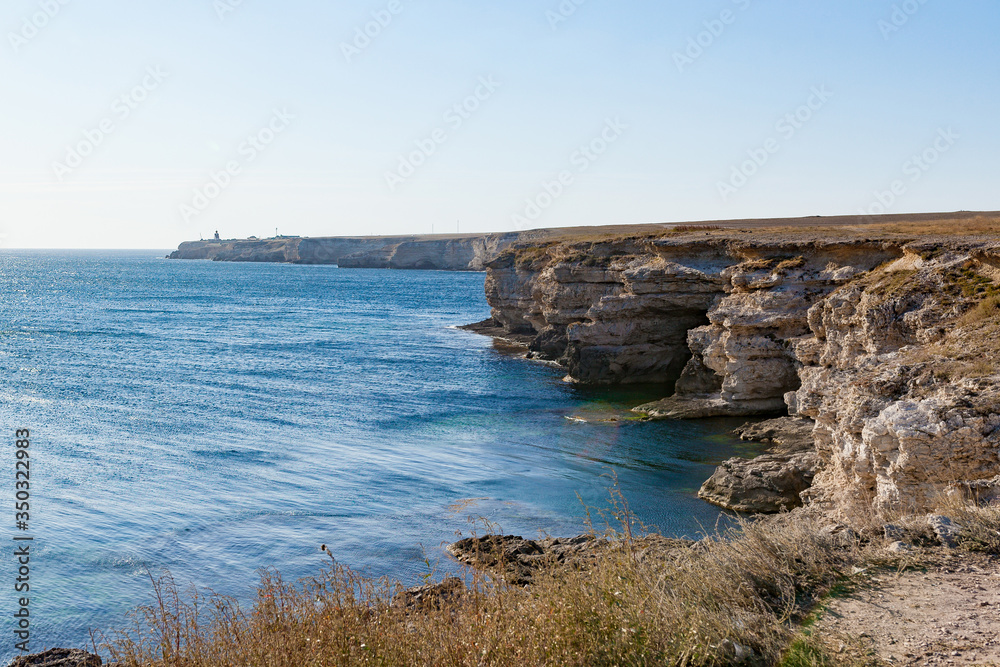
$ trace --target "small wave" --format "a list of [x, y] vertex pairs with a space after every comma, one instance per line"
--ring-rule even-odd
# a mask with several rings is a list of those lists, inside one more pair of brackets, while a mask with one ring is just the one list
[[133, 573], [144, 572], [152, 567], [153, 563], [136, 554], [118, 554], [108, 554], [98, 557], [94, 565], [96, 569], [118, 571], [127, 571]]
[[192, 454], [203, 458], [238, 462], [255, 463], [266, 463], [273, 460], [273, 456], [266, 452], [258, 450], [228, 448], [230, 449], [202, 449], [192, 450]]
[[51, 405], [55, 402], [51, 399], [27, 395], [21, 394], [15, 394], [11, 392], [2, 392], [0, 395], [0, 402], [9, 403], [16, 403], [32, 405]]

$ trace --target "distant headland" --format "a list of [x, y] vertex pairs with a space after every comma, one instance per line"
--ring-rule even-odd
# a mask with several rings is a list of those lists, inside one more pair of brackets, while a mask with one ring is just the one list
[[853, 229], [876, 228], [881, 225], [934, 224], [954, 224], [988, 214], [972, 212], [875, 216], [849, 216], [728, 220], [685, 223], [654, 223], [539, 229], [499, 233], [380, 236], [307, 237], [295, 236], [276, 236], [268, 238], [223, 239], [216, 233], [215, 239], [183, 242], [168, 258], [173, 259], [339, 265], [343, 268], [381, 268], [437, 270], [484, 271], [489, 263], [511, 246], [562, 242], [611, 241], [618, 239], [655, 238], [689, 230], [717, 230], [743, 233], [773, 228], [815, 231], [820, 237], [827, 228], [835, 236], [851, 235]]

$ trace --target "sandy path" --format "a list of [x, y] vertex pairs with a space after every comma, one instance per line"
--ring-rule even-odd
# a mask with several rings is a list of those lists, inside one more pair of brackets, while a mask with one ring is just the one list
[[867, 584], [859, 585], [851, 594], [831, 600], [825, 607], [815, 626], [815, 633], [835, 656], [849, 657], [859, 646], [890, 664], [917, 665], [1000, 665], [1000, 558], [928, 549], [920, 555], [922, 567], [901, 572], [886, 570], [871, 573]]

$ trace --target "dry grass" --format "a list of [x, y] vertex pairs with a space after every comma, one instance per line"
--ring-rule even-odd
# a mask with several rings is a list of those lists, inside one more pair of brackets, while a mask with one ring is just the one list
[[731, 664], [749, 657], [751, 664], [778, 664], [794, 636], [794, 621], [806, 613], [813, 600], [833, 583], [855, 556], [854, 550], [835, 543], [808, 520], [780, 518], [750, 523], [656, 559], [639, 557], [629, 532], [614, 535], [616, 547], [601, 554], [591, 567], [551, 569], [537, 575], [531, 588], [509, 586], [479, 574], [468, 573], [469, 588], [463, 596], [417, 611], [389, 603], [400, 586], [392, 581], [365, 579], [335, 561], [313, 579], [290, 586], [275, 572], [264, 573], [252, 610], [244, 611], [233, 600], [219, 596], [181, 595], [170, 578], [155, 582], [156, 602], [135, 612], [132, 630], [108, 636], [103, 647], [121, 666], [236, 666], [299, 667], [329, 665], [629, 665], [658, 664], [701, 665]]
[[967, 508], [953, 517], [961, 527], [958, 539], [959, 545], [971, 551], [982, 552], [995, 555], [1000, 555], [1000, 505], [983, 507]]
[[523, 241], [578, 242], [582, 241], [603, 242], [626, 237], [645, 238], [670, 237], [677, 234], [690, 232], [722, 236], [731, 236], [746, 232], [761, 233], [773, 233], [780, 237], [811, 236], [821, 235], [830, 238], [856, 239], [882, 236], [903, 238], [988, 236], [1000, 234], [1000, 215], [996, 212], [963, 212], [958, 213], [908, 214], [862, 217], [852, 215], [824, 217], [720, 220], [677, 224], [673, 223], [630, 224], [587, 227], [539, 229], [522, 232]]
[[779, 263], [776, 268], [776, 272], [783, 272], [804, 267], [807, 263], [805, 258], [802, 256], [797, 256], [797, 257], [785, 260]]
[[977, 324], [988, 321], [995, 320], [1000, 313], [1000, 296], [993, 295], [986, 298], [969, 311], [962, 316], [958, 323], [963, 327]]
[[719, 225], [677, 225], [672, 227], [668, 231], [668, 233], [683, 233], [705, 231], [711, 231], [723, 229], [723, 227]]
[[917, 348], [907, 354], [906, 361], [914, 364], [931, 362], [934, 377], [941, 381], [950, 382], [964, 378], [968, 379], [990, 377], [997, 374], [1000, 349], [1000, 296], [988, 296], [955, 320], [954, 326], [943, 339], [930, 345]]
[[996, 555], [1000, 555], [1000, 502], [985, 503], [972, 500], [957, 500], [953, 498], [942, 504], [941, 511], [951, 518], [959, 527], [957, 539], [959, 546], [969, 551]]
[[742, 262], [738, 265], [741, 270], [746, 271], [760, 271], [772, 269], [776, 260], [772, 258], [757, 258], [755, 259], [748, 259]]
[[951, 217], [944, 214], [935, 220], [921, 220], [919, 216], [914, 216], [914, 222], [882, 224], [877, 226], [882, 230], [891, 233], [908, 234], [923, 236], [937, 235], [948, 236], [967, 236], [994, 235], [1000, 233], [1000, 217], [993, 213], [986, 213], [967, 217]]
[[[598, 252], [588, 260], [588, 254], [597, 250], [597, 246], [610, 244], [629, 245], [632, 253], [654, 252], [645, 245], [657, 240], [685, 243], [743, 241], [786, 243], [790, 241], [805, 243], [839, 241], [848, 242], [871, 241], [875, 239], [894, 240], [901, 243], [919, 239], [985, 237], [1000, 235], [1000, 214], [984, 213], [919, 214], [866, 217], [844, 216], [789, 219], [729, 220], [682, 224], [665, 223], [543, 229], [522, 231], [517, 245], [500, 254], [500, 260], [509, 259], [518, 269], [539, 270], [553, 260], [588, 262], [587, 266], [605, 266], [609, 260], [606, 252]], [[778, 266], [778, 271], [783, 272], [803, 266], [805, 261], [791, 257]], [[940, 250], [927, 250], [923, 259], [932, 259]], [[974, 288], [983, 291], [989, 287], [976, 284]]]

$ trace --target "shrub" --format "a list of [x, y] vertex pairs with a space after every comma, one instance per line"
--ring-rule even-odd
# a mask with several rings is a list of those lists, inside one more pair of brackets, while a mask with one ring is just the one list
[[958, 538], [958, 542], [960, 546], [970, 551], [982, 552], [995, 555], [1000, 554], [1000, 505], [988, 505], [986, 506], [966, 506], [955, 512], [953, 518], [960, 527]]
[[511, 586], [482, 573], [466, 572], [466, 593], [418, 610], [390, 603], [401, 587], [396, 581], [366, 579], [333, 560], [317, 577], [290, 586], [274, 571], [263, 573], [252, 611], [246, 613], [234, 600], [216, 595], [181, 594], [169, 576], [154, 582], [155, 603], [134, 611], [132, 630], [107, 636], [102, 647], [124, 667], [247, 665], [278, 667], [334, 665], [568, 665], [653, 664], [715, 665], [745, 660], [776, 665], [794, 635], [790, 627], [854, 557], [853, 550], [839, 547], [809, 520], [780, 518], [742, 523], [732, 529], [652, 558], [638, 549], [630, 527], [611, 535], [612, 547], [599, 553], [590, 565], [573, 568], [552, 566], [536, 574], [530, 587]]

